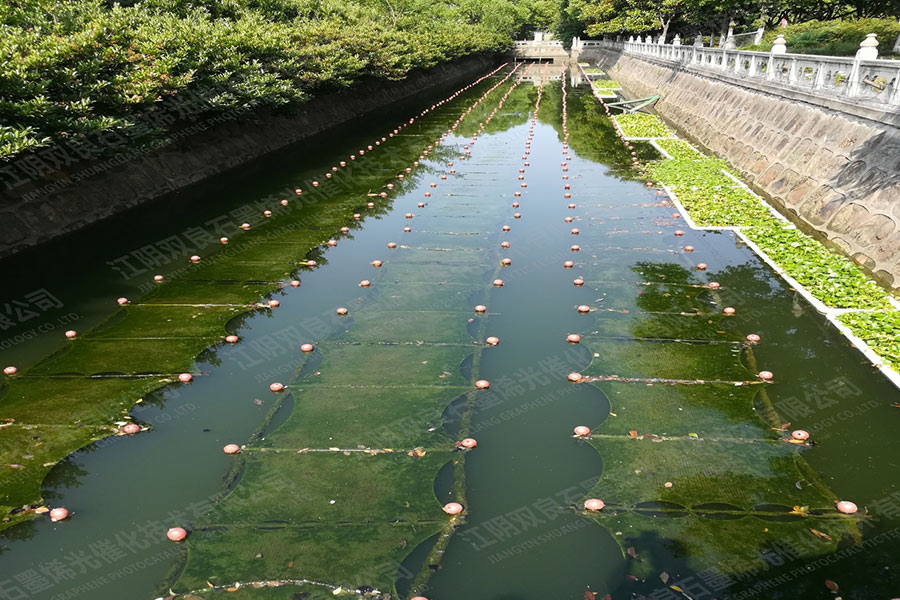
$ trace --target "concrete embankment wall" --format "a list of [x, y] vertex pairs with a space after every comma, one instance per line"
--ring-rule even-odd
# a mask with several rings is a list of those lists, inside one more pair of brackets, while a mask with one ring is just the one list
[[75, 152], [64, 150], [41, 150], [26, 158], [0, 165], [0, 257], [7, 256], [83, 227], [218, 174], [352, 119], [441, 86], [470, 81], [486, 73], [500, 63], [498, 56], [473, 56], [412, 75], [399, 82], [374, 81], [359, 85], [346, 92], [317, 98], [305, 104], [294, 114], [274, 114], [259, 110], [234, 111], [213, 117], [201, 115], [192, 121], [185, 119], [168, 139], [158, 141], [153, 148], [137, 148], [121, 135], [114, 132], [100, 136], [81, 147], [81, 152], [88, 153], [102, 145], [116, 148], [115, 154], [89, 161], [81, 160]]
[[765, 194], [786, 213], [791, 213], [822, 234], [891, 287], [900, 287], [900, 113], [885, 113], [863, 106], [842, 108], [839, 103], [774, 88], [763, 89], [726, 78], [599, 49], [578, 58], [600, 64], [613, 79], [617, 79], [636, 97], [661, 94], [655, 110], [684, 133], [733, 165], [753, 187]]

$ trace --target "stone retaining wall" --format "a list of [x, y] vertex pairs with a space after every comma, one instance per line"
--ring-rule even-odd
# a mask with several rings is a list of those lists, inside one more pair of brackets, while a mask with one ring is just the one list
[[[247, 112], [208, 118], [202, 116], [195, 121], [186, 123], [161, 146], [154, 150], [135, 149], [123, 144], [117, 155], [92, 162], [78, 162], [58, 170], [37, 155], [18, 165], [4, 165], [5, 191], [0, 186], [0, 258], [57, 237], [213, 176], [345, 122], [414, 95], [462, 81], [469, 81], [488, 72], [498, 64], [498, 56], [474, 56], [414, 74], [400, 82], [374, 81], [357, 86], [348, 92], [317, 98], [302, 106], [300, 111], [291, 115]], [[26, 178], [25, 167], [41, 174], [36, 178]], [[110, 135], [111, 141], [122, 137]]]
[[581, 58], [599, 63], [611, 78], [619, 80], [635, 97], [661, 94], [655, 110], [685, 134], [729, 162], [742, 173], [751, 186], [768, 196], [784, 213], [792, 213], [850, 255], [890, 286], [900, 286], [900, 128], [884, 123], [900, 115], [889, 115], [883, 120], [861, 118], [816, 103], [815, 99], [802, 100], [767, 90], [763, 91], [705, 74], [603, 50]]

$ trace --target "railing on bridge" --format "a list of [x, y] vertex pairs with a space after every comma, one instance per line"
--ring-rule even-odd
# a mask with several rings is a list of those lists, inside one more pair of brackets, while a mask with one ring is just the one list
[[877, 42], [872, 33], [863, 41], [856, 57], [836, 57], [785, 53], [783, 38], [777, 40], [772, 52], [759, 52], [703, 47], [700, 42], [690, 46], [682, 45], [677, 37], [672, 44], [630, 39], [626, 42], [602, 41], [579, 41], [578, 49], [604, 48], [636, 56], [642, 56], [677, 64], [687, 68], [722, 73], [748, 80], [781, 85], [785, 87], [810, 91], [826, 97], [851, 98], [894, 107], [900, 105], [900, 61], [877, 59]]

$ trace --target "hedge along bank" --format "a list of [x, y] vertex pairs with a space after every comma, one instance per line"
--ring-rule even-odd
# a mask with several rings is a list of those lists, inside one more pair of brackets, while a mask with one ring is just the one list
[[813, 238], [801, 232], [738, 179], [723, 160], [705, 155], [688, 143], [678, 139], [675, 133], [656, 115], [635, 113], [610, 117], [618, 131], [625, 140], [648, 140], [666, 159], [648, 164], [647, 178], [661, 184], [693, 229], [732, 230], [851, 341], [895, 385], [900, 386], [900, 303], [868, 276], [861, 268], [846, 256], [831, 251]]
[[[223, 343], [242, 315], [275, 308], [265, 298], [318, 263], [329, 239], [340, 240], [359, 227], [363, 216], [378, 215], [388, 210], [394, 196], [419, 175], [412, 171], [402, 180], [384, 181], [384, 172], [402, 172], [422, 151], [420, 137], [385, 132], [384, 139], [372, 142], [373, 151], [363, 149], [343, 162], [356, 165], [352, 175], [342, 176], [342, 166], [318, 176], [316, 200], [306, 203], [299, 187], [293, 197], [272, 202], [271, 216], [262, 219], [266, 225], [237, 230], [218, 250], [189, 264], [182, 277], [165, 277], [147, 296], [127, 300], [110, 319], [90, 332], [79, 332], [62, 350], [15, 374], [0, 374], [0, 429], [3, 435], [0, 464], [11, 465], [0, 471], [1, 528], [40, 514], [41, 482], [52, 467], [72, 451], [119, 431], [128, 421], [129, 408], [145, 394], [178, 381], [178, 374], [190, 368], [194, 358], [203, 350]], [[423, 132], [429, 139], [440, 124], [418, 122], [415, 116], [396, 127], [395, 132]], [[434, 105], [436, 109], [461, 110], [457, 93]], [[432, 157], [453, 156], [436, 144], [431, 151]], [[499, 71], [501, 67], [470, 85], [468, 89]], [[378, 153], [378, 149], [396, 145], [392, 151]], [[381, 188], [382, 192], [366, 196], [369, 191]], [[419, 117], [434, 111], [426, 109]]]

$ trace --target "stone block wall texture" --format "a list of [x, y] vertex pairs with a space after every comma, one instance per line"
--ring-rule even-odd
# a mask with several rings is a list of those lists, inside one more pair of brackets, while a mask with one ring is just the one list
[[900, 128], [882, 122], [854, 117], [833, 109], [752, 89], [700, 74], [603, 50], [593, 55], [612, 78], [618, 80], [637, 97], [661, 94], [654, 109], [681, 131], [733, 165], [754, 188], [768, 196], [784, 213], [792, 213], [871, 271], [888, 286], [900, 288]]
[[398, 82], [373, 81], [356, 86], [347, 92], [317, 98], [303, 105], [294, 114], [273, 114], [248, 111], [224, 122], [199, 119], [173, 141], [155, 150], [143, 151], [123, 147], [120, 154], [91, 163], [80, 162], [55, 170], [44, 164], [32, 163], [44, 172], [41, 177], [5, 190], [0, 185], [0, 258], [52, 239], [183, 188], [304, 139], [341, 123], [441, 86], [471, 81], [498, 65], [498, 56], [474, 56], [418, 73]]

